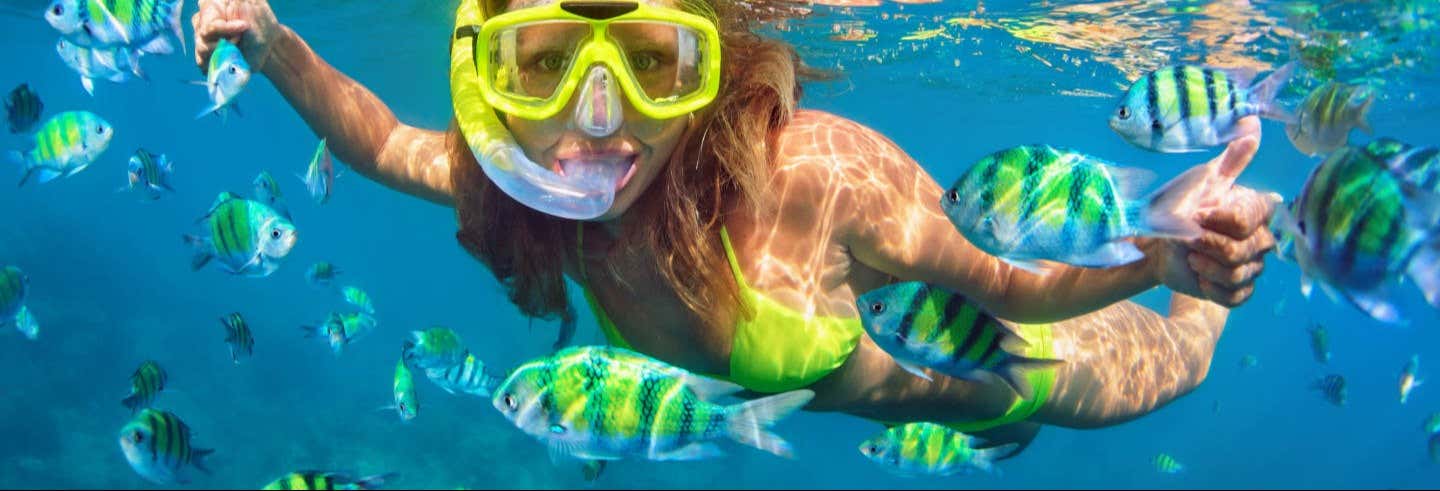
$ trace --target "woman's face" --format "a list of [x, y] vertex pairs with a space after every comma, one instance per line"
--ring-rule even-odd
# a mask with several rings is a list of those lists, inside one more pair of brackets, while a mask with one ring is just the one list
[[[576, 106], [583, 89], [583, 83], [562, 111], [548, 119], [534, 120], [505, 115], [504, 121], [528, 157], [537, 163], [559, 173], [564, 173], [562, 162], [584, 161], [588, 158], [631, 159], [634, 165], [618, 182], [614, 201], [610, 210], [594, 220], [607, 221], [621, 217], [657, 178], [662, 168], [666, 164], [692, 118], [683, 117], [666, 120], [652, 119], [637, 111], [619, 87], [615, 87], [622, 109], [622, 122], [616, 131], [604, 137], [590, 136], [573, 122]], [[507, 11], [549, 4], [559, 0], [515, 0], [508, 5]], [[533, 47], [543, 43], [554, 43], [555, 39], [526, 39], [522, 37], [517, 40], [517, 50], [524, 52], [527, 46]], [[671, 6], [670, 0], [660, 0], [650, 4]], [[611, 77], [624, 76], [612, 72]]]

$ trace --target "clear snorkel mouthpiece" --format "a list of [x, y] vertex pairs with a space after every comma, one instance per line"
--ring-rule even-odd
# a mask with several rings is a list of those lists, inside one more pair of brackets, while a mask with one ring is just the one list
[[582, 85], [582, 89], [576, 100], [573, 122], [575, 126], [590, 136], [596, 138], [608, 137], [616, 132], [623, 122], [623, 111], [619, 93], [620, 89], [610, 71], [602, 65], [594, 65], [590, 70]]

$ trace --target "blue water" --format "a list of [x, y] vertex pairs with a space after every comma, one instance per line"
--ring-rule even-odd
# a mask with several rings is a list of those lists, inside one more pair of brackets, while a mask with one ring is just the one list
[[[577, 465], [553, 466], [541, 445], [516, 430], [481, 399], [449, 396], [420, 380], [421, 417], [406, 425], [386, 410], [398, 343], [407, 331], [440, 324], [456, 329], [479, 358], [502, 368], [545, 353], [556, 332], [554, 323], [530, 322], [508, 304], [493, 277], [456, 244], [452, 211], [398, 194], [343, 168], [330, 204], [315, 206], [290, 174], [303, 170], [317, 139], [268, 82], [257, 78], [241, 97], [244, 118], [192, 120], [208, 102], [201, 88], [181, 83], [200, 76], [188, 55], [146, 58], [150, 82], [99, 83], [92, 98], [54, 53], [55, 32], [41, 20], [16, 14], [42, 11], [39, 0], [6, 0], [0, 4], [0, 89], [28, 82], [44, 99], [47, 115], [72, 108], [93, 111], [112, 122], [118, 135], [100, 161], [73, 178], [0, 192], [0, 263], [20, 266], [32, 277], [28, 304], [43, 326], [39, 341], [28, 342], [12, 329], [0, 333], [0, 487], [152, 488], [128, 467], [116, 444], [130, 372], [145, 358], [161, 362], [171, 379], [158, 404], [181, 415], [196, 432], [195, 445], [216, 448], [210, 476], [199, 476], [190, 487], [258, 487], [288, 471], [311, 468], [400, 473], [396, 487], [583, 487]], [[606, 487], [1427, 487], [1440, 484], [1440, 465], [1429, 463], [1421, 422], [1440, 406], [1440, 389], [1422, 385], [1402, 407], [1396, 389], [1400, 368], [1412, 354], [1421, 356], [1420, 378], [1440, 377], [1440, 317], [1402, 287], [1404, 305], [1418, 314], [1410, 327], [1382, 326], [1347, 305], [1299, 296], [1297, 267], [1271, 257], [1252, 301], [1233, 312], [1205, 382], [1197, 391], [1138, 420], [1094, 431], [1047, 427], [1022, 455], [999, 464], [999, 474], [927, 479], [895, 478], [860, 457], [855, 446], [880, 426], [840, 414], [799, 414], [777, 426], [801, 458], [792, 462], [732, 445], [726, 458], [686, 463], [616, 462], [595, 485]], [[1018, 39], [1003, 29], [952, 30], [960, 42], [906, 44], [894, 38], [976, 9], [973, 2], [852, 9], [816, 8], [817, 17], [783, 27], [816, 65], [845, 68], [844, 80], [807, 85], [803, 106], [837, 113], [874, 128], [897, 142], [942, 183], [950, 183], [980, 156], [1009, 145], [1040, 142], [1069, 147], [1171, 176], [1212, 154], [1160, 155], [1133, 148], [1111, 133], [1104, 123], [1126, 78], [1122, 70], [1081, 49]], [[333, 66], [370, 87], [407, 124], [440, 129], [450, 120], [445, 46], [454, 6], [425, 1], [346, 2], [283, 1], [275, 11]], [[301, 232], [300, 242], [280, 270], [265, 280], [231, 277], [212, 268], [190, 272], [188, 249], [180, 240], [221, 190], [249, 192], [251, 179], [263, 168], [279, 178]], [[1439, 118], [1433, 30], [1405, 38], [1421, 44], [1368, 44], [1396, 55], [1357, 52], [1337, 64], [1342, 79], [1379, 78], [1386, 96], [1371, 115], [1377, 135], [1435, 145]], [[336, 358], [319, 342], [303, 339], [298, 328], [344, 306], [337, 296], [304, 283], [303, 269], [318, 260], [332, 261], [373, 297], [382, 329]], [[1316, 161], [1292, 149], [1279, 124], [1267, 120], [1261, 150], [1240, 183], [1293, 196]], [[168, 155], [175, 162], [174, 195], [148, 204], [121, 192], [125, 162], [137, 147]], [[255, 331], [255, 357], [238, 366], [230, 363], [218, 317], [241, 311]], [[1324, 373], [1342, 373], [1349, 379], [1349, 405], [1332, 407], [1306, 386]], [[880, 36], [862, 45], [827, 40], [831, 23], [865, 18]], [[1316, 320], [1330, 326], [1334, 358], [1326, 367], [1312, 360], [1305, 328]], [[1174, 32], [1151, 39], [1175, 60], [1202, 49], [1182, 37], [1202, 24], [1185, 20]], [[1276, 65], [1292, 51], [1272, 32], [1255, 41], [1252, 58]], [[984, 18], [1022, 17], [1044, 10], [1019, 2], [986, 2]], [[1180, 475], [1157, 474], [1149, 460], [1164, 451], [1188, 466]], [[577, 343], [603, 343], [590, 314], [583, 311]], [[1163, 312], [1169, 293], [1159, 288], [1136, 299]], [[0, 148], [25, 148], [25, 139], [3, 134]], [[1238, 361], [1246, 354], [1258, 357], [1259, 368], [1242, 371]], [[879, 22], [880, 14], [913, 14], [909, 21]], [[1076, 88], [1097, 96], [1065, 95]]]

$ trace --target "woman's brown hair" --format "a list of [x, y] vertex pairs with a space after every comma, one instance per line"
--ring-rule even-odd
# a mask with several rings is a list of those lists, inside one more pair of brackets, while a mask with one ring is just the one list
[[[758, 22], [791, 15], [783, 10], [770, 10], [760, 15], [752, 3], [737, 3], [733, 0], [679, 1], [683, 10], [715, 18], [723, 40], [721, 86], [716, 100], [695, 117], [661, 174], [630, 210], [623, 233], [655, 254], [656, 267], [686, 306], [712, 326], [743, 312], [738, 288], [726, 261], [718, 233], [726, 209], [768, 207], [764, 192], [770, 173], [774, 137], [790, 120], [802, 92], [796, 75], [811, 75], [790, 45], [753, 34], [752, 27]], [[525, 315], [536, 318], [573, 320], [575, 314], [568, 304], [563, 267], [566, 256], [576, 251], [575, 222], [535, 211], [513, 200], [488, 179], [452, 123], [448, 139], [452, 183], [459, 226], [456, 238], [469, 253], [488, 267], [505, 288], [510, 299]], [[487, 13], [497, 12], [499, 4], [486, 2]]]

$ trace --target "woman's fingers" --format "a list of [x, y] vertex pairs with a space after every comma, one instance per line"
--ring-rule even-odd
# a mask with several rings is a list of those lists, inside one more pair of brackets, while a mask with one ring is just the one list
[[1192, 253], [1187, 256], [1188, 265], [1201, 279], [1227, 289], [1235, 289], [1253, 284], [1254, 280], [1264, 271], [1264, 264], [1263, 260], [1252, 261], [1233, 266], [1222, 263], [1202, 254]]

